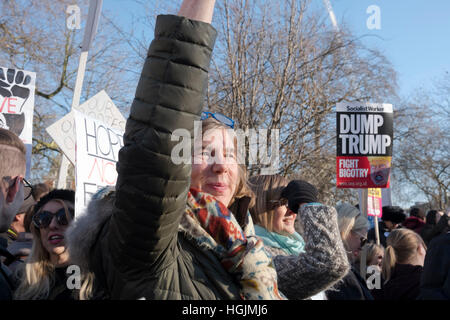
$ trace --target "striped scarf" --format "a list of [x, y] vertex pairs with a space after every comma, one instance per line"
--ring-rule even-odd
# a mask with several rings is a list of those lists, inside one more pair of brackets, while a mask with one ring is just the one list
[[283, 300], [286, 298], [278, 291], [277, 282], [277, 274], [271, 259], [264, 249], [263, 241], [256, 237], [251, 217], [248, 212], [244, 228], [240, 226], [233, 214], [219, 201], [212, 196], [191, 188], [188, 196], [186, 209], [181, 219], [179, 228], [193, 237], [198, 244], [212, 249], [224, 268], [238, 280], [241, 286], [241, 298], [247, 300]]

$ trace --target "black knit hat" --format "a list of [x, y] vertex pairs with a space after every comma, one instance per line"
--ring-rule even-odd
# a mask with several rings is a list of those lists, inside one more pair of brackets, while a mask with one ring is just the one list
[[305, 181], [301, 180], [293, 180], [284, 188], [281, 194], [281, 198], [288, 199], [288, 205], [289, 209], [296, 213], [298, 212], [300, 202], [301, 203], [306, 203], [317, 202], [318, 192], [316, 188], [311, 184]]
[[384, 221], [390, 221], [396, 224], [401, 223], [406, 219], [406, 215], [403, 210], [403, 209], [397, 206], [384, 206], [382, 209], [382, 218], [380, 218]]
[[75, 193], [73, 190], [63, 189], [55, 189], [50, 192], [39, 200], [39, 202], [35, 205], [34, 212], [35, 213], [39, 211], [45, 204], [55, 199], [64, 200], [74, 203], [75, 201]]

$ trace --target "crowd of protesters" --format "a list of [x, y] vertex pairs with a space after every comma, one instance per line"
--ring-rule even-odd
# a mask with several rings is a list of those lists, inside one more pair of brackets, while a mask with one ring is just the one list
[[[74, 220], [75, 191], [52, 189], [43, 184], [30, 185], [25, 179], [25, 146], [14, 133], [0, 128], [0, 271], [0, 299], [4, 300], [171, 299], [234, 299], [261, 300], [265, 299], [376, 300], [450, 299], [450, 251], [449, 212], [430, 210], [426, 215], [421, 208], [411, 208], [409, 216], [399, 207], [383, 206], [378, 236], [358, 207], [341, 202], [334, 207], [328, 206], [313, 184], [300, 180], [290, 180], [278, 175], [264, 175], [248, 178], [245, 165], [238, 163], [234, 121], [220, 114], [202, 113], [209, 65], [217, 31], [210, 25], [215, 1], [184, 0], [178, 15], [158, 15], [153, 42], [150, 47], [127, 122], [127, 127], [117, 165], [118, 179], [116, 186], [102, 189], [94, 195], [85, 213]], [[193, 132], [194, 120], [200, 120], [204, 134], [194, 146], [200, 148], [192, 164], [176, 164], [169, 159], [175, 143], [170, 133], [180, 128]], [[68, 285], [71, 265], [79, 268], [79, 285], [74, 287]]]

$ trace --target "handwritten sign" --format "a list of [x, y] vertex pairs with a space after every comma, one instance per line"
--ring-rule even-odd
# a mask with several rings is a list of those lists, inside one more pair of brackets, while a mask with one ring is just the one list
[[35, 89], [36, 73], [23, 70], [0, 67], [0, 127], [14, 132], [23, 142], [27, 150], [27, 171], [26, 176], [29, 177], [30, 173], [33, 120], [35, 94]]
[[[94, 119], [96, 119], [104, 123], [109, 127], [121, 131], [125, 131], [125, 119], [104, 90], [103, 90], [75, 109]], [[75, 165], [75, 141], [76, 137], [75, 126], [75, 121], [73, 112], [71, 112], [50, 126], [46, 129], [49, 134], [58, 145], [69, 160]]]
[[83, 213], [93, 195], [102, 187], [116, 184], [117, 178], [116, 164], [118, 160], [118, 153], [123, 145], [123, 136], [124, 132], [111, 128], [103, 122], [88, 116], [76, 110], [73, 112], [76, 128], [76, 146], [76, 192], [75, 213], [76, 217]]

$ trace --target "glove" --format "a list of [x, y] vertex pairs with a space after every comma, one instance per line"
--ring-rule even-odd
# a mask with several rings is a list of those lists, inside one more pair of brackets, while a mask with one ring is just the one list
[[288, 200], [288, 205], [289, 209], [295, 213], [297, 213], [301, 203], [305, 203], [318, 202], [317, 198], [318, 192], [316, 188], [311, 184], [305, 181], [301, 180], [293, 180], [284, 188], [280, 196]]

